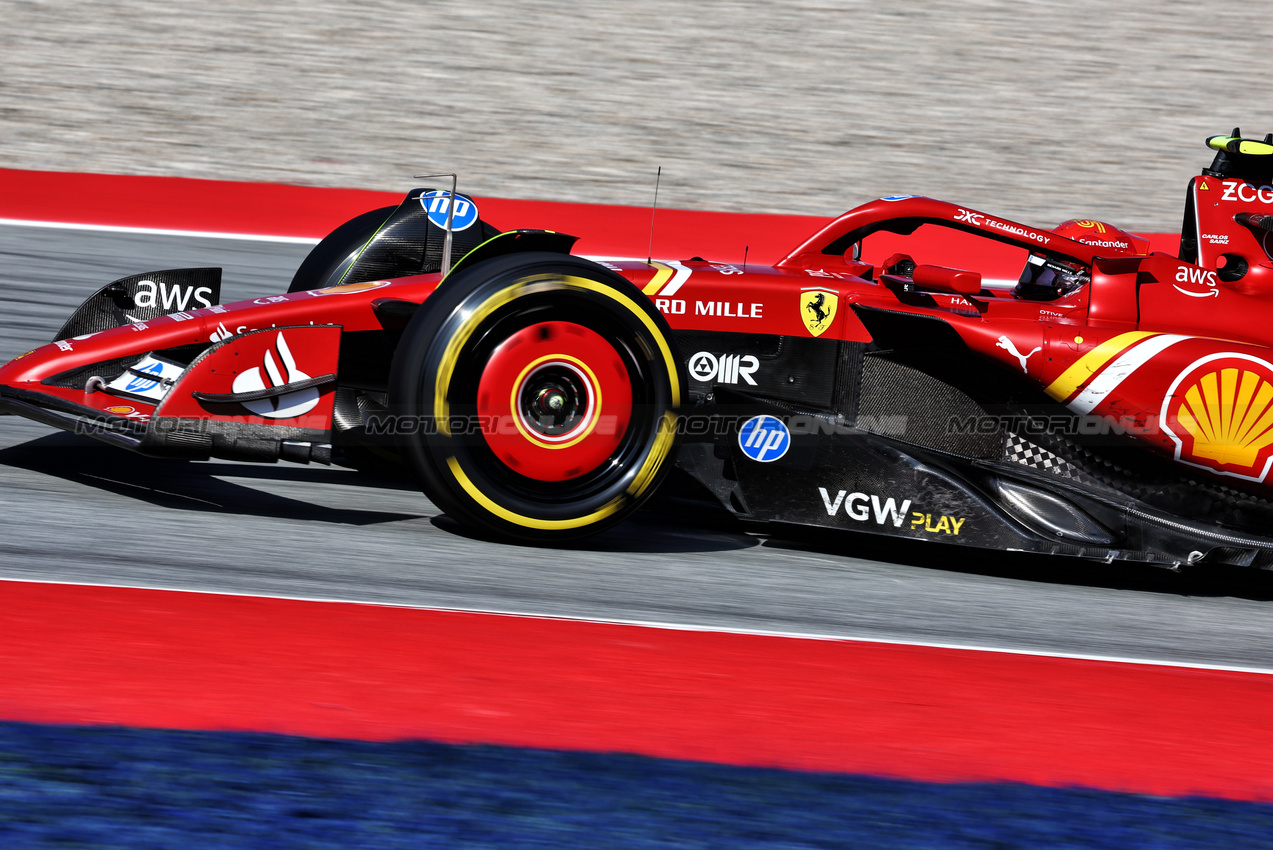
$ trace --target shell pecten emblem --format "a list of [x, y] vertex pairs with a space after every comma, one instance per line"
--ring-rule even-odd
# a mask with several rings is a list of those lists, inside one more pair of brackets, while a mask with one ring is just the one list
[[815, 337], [819, 336], [831, 326], [837, 313], [838, 303], [838, 294], [833, 290], [821, 287], [802, 289], [800, 296], [801, 317], [807, 330]]
[[1177, 376], [1164, 401], [1161, 428], [1176, 442], [1176, 460], [1223, 475], [1258, 481], [1265, 479], [1273, 462], [1273, 365], [1253, 356], [1235, 353], [1222, 353], [1205, 357], [1193, 363]]

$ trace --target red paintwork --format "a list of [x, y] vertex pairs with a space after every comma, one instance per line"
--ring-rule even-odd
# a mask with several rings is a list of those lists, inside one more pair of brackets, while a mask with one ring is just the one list
[[[0, 383], [13, 387], [37, 390], [106, 413], [108, 408], [120, 404], [120, 399], [105, 392], [89, 392], [51, 387], [39, 383], [44, 379], [71, 369], [126, 355], [215, 340], [255, 330], [277, 327], [307, 326], [311, 324], [337, 325], [344, 331], [375, 330], [383, 328], [371, 305], [391, 292], [394, 298], [421, 301], [436, 288], [440, 275], [432, 274], [397, 280], [271, 296], [224, 305], [196, 309], [120, 327], [79, 338], [46, 345], [0, 368]], [[209, 417], [207, 411], [192, 400], [181, 407], [171, 408], [166, 415]], [[193, 386], [181, 381], [187, 391], [222, 393], [230, 391], [219, 384]], [[144, 414], [154, 414], [154, 405], [129, 399], [128, 403]], [[330, 427], [330, 400], [325, 403], [326, 421], [306, 425], [324, 430]], [[337, 349], [333, 347], [324, 361], [326, 371], [335, 371], [334, 357]], [[253, 350], [251, 366], [260, 366]]]
[[[576, 478], [594, 470], [616, 450], [629, 423], [632, 404], [631, 379], [619, 355], [603, 337], [591, 330], [575, 323], [555, 321], [535, 324], [513, 334], [495, 349], [482, 372], [477, 393], [477, 410], [485, 440], [502, 462], [518, 473], [542, 481], [558, 481]], [[524, 386], [546, 367], [570, 370], [575, 375], [587, 404], [581, 410], [577, 427], [561, 435], [541, 435], [521, 419], [516, 402]]]
[[1053, 232], [1070, 239], [1099, 247], [1109, 256], [1137, 256], [1151, 253], [1152, 249], [1150, 240], [1121, 230], [1106, 223], [1090, 220], [1068, 220], [1053, 228]]
[[1100, 249], [1067, 239], [1049, 231], [1034, 228], [930, 198], [916, 196], [893, 199], [880, 199], [855, 208], [831, 222], [778, 262], [779, 267], [808, 268], [811, 260], [820, 256], [823, 248], [840, 237], [859, 231], [866, 233], [876, 232], [882, 223], [904, 219], [912, 219], [939, 224], [968, 233], [979, 234], [993, 240], [1009, 244], [1050, 249], [1088, 262]]
[[[955, 329], [969, 347], [1012, 370], [1020, 369], [1077, 412], [1106, 417], [1154, 449], [1219, 476], [1264, 481], [1270, 449], [1241, 449], [1243, 441], [1273, 442], [1273, 397], [1265, 408], [1258, 380], [1267, 380], [1273, 393], [1273, 332], [1256, 318], [1273, 306], [1273, 302], [1259, 293], [1259, 276], [1273, 271], [1261, 247], [1246, 244], [1253, 232], [1234, 223], [1229, 209], [1227, 232], [1239, 231], [1232, 242], [1255, 251], [1248, 280], [1230, 286], [1219, 281], [1215, 272], [1163, 253], [1102, 259], [1109, 250], [928, 198], [873, 201], [834, 220], [772, 268], [738, 274], [714, 264], [684, 264], [692, 272], [675, 294], [685, 309], [678, 313], [663, 287], [653, 298], [673, 327], [799, 335], [811, 332], [803, 327], [800, 294], [813, 283], [837, 297], [836, 326], [823, 337], [863, 341], [870, 339], [850, 308], [853, 304], [938, 317]], [[928, 299], [905, 298], [881, 271], [899, 258], [892, 240], [881, 247], [873, 276], [885, 285], [861, 277], [865, 264], [821, 250], [849, 234], [864, 235], [898, 220], [918, 220], [978, 235], [1016, 249], [1023, 260], [1029, 250], [1041, 248], [1092, 267], [1091, 284], [1062, 299], [1048, 302], [1020, 301], [1002, 291], [963, 295], [933, 291]], [[1252, 390], [1244, 398], [1241, 375], [1217, 376], [1214, 398], [1204, 399], [1216, 421], [1211, 433], [1196, 438], [1181, 424], [1179, 409], [1192, 382], [1176, 381], [1200, 359], [1230, 354], [1224, 368], [1236, 369], [1234, 357], [1247, 364]], [[722, 321], [699, 315], [694, 306], [726, 299], [758, 304], [760, 317]], [[956, 272], [923, 270], [917, 267], [915, 281], [921, 290], [927, 275], [936, 290], [952, 290]], [[1064, 373], [1083, 360], [1083, 375], [1061, 382]], [[924, 262], [922, 240], [913, 250], [916, 262]], [[1213, 217], [1206, 226], [1220, 232], [1222, 223]], [[979, 271], [974, 261], [965, 270]]]
[[1270, 251], [1273, 247], [1273, 236], [1267, 231], [1235, 225], [1233, 218], [1239, 212], [1262, 214], [1273, 212], [1273, 186], [1257, 184], [1237, 179], [1200, 176], [1191, 180], [1190, 187], [1197, 216], [1199, 256], [1198, 263], [1209, 270], [1224, 265], [1223, 254], [1234, 254], [1244, 257], [1250, 264], [1250, 270], [1243, 280], [1230, 286], [1233, 291], [1256, 296], [1273, 295], [1273, 265], [1269, 263]]
[[930, 781], [1010, 781], [1167, 795], [1200, 795], [1273, 802], [1273, 729], [1269, 722], [1273, 675], [836, 640], [815, 640], [413, 609], [146, 590], [4, 582], [0, 622], [0, 718], [19, 721], [263, 732], [374, 740], [412, 739], [613, 752], [736, 764], [897, 776]]
[[[608, 263], [643, 289], [674, 328], [869, 341], [869, 335], [852, 308], [856, 305], [934, 316], [950, 325], [970, 348], [1007, 368], [1021, 370], [1072, 410], [1117, 419], [1148, 446], [1215, 474], [1262, 482], [1265, 476], [1263, 433], [1273, 442], [1273, 422], [1264, 421], [1262, 379], [1273, 385], [1269, 331], [1256, 319], [1265, 308], [1265, 281], [1273, 282], [1273, 267], [1253, 229], [1233, 222], [1234, 212], [1259, 212], [1273, 203], [1273, 188], [1198, 177], [1194, 182], [1204, 266], [1195, 266], [1163, 253], [1102, 258], [1112, 250], [930, 198], [910, 197], [874, 200], [828, 223], [773, 266], [693, 260]], [[434, 274], [391, 282], [379, 289], [335, 294], [301, 293], [190, 311], [186, 322], [163, 318], [45, 347], [0, 369], [0, 384], [30, 387], [51, 374], [117, 356], [210, 339], [214, 332], [310, 324], [338, 325], [346, 331], [380, 328], [371, 303], [382, 296], [421, 302], [438, 282]], [[1019, 301], [1003, 290], [972, 292], [969, 283], [979, 273], [990, 284], [1015, 254], [1019, 268], [1030, 251], [1042, 251], [1091, 267], [1091, 283], [1057, 302]], [[920, 266], [943, 266], [945, 271], [922, 270], [916, 283], [941, 289], [916, 298], [880, 267], [915, 226], [921, 226], [905, 249]], [[1220, 283], [1214, 270], [1224, 241], [1250, 261], [1250, 273], [1237, 284]], [[117, 402], [107, 395], [49, 388], [48, 393], [102, 410]], [[822, 251], [835, 242], [861, 241], [867, 254], [862, 260]], [[1199, 360], [1224, 354], [1228, 365], [1209, 378], [1196, 370]], [[963, 262], [954, 265], [947, 256], [952, 240], [962, 241]], [[1091, 227], [1067, 224], [1065, 231], [1088, 239]], [[1196, 425], [1199, 404], [1214, 421]], [[1192, 388], [1196, 397], [1191, 407], [1181, 408]], [[1260, 443], [1254, 455], [1243, 441]]]
[[931, 265], [918, 265], [914, 269], [912, 276], [914, 283], [922, 289], [959, 295], [977, 295], [982, 288], [982, 278], [979, 273]]
[[[331, 427], [335, 383], [259, 402], [215, 404], [198, 400], [191, 393], [228, 394], [275, 387], [337, 373], [341, 328], [329, 325], [304, 326], [248, 331], [241, 336], [233, 337], [208, 352], [190, 367], [168, 393], [154, 413], [155, 417], [187, 418], [304, 428], [325, 431]], [[296, 415], [285, 415], [291, 409]]]

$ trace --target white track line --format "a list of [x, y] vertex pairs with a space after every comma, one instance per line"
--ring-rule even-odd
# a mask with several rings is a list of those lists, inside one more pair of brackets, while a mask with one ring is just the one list
[[[278, 236], [271, 235], [134, 227], [0, 218], [0, 226], [12, 226], [128, 234], [191, 237], [200, 237], [235, 240], [314, 245], [321, 241], [319, 238]], [[645, 262], [636, 257], [587, 255], [587, 259], [596, 261], [627, 262]]]
[[786, 638], [793, 639], [906, 646], [1084, 661], [1273, 676], [1273, 668], [1249, 667], [1063, 652], [951, 643], [894, 639], [872, 636], [834, 635], [739, 628], [727, 628], [655, 621], [562, 616], [500, 609], [480, 609], [379, 602], [339, 598], [209, 590], [143, 585], [77, 582], [6, 577], [0, 577], [0, 582], [103, 588], [148, 590], [227, 597], [355, 605], [374, 607], [505, 616], [563, 622], [626, 626], [667, 630]]
[[[316, 245], [320, 238], [278, 236], [268, 235], [118, 226], [101, 225], [0, 218], [0, 226], [16, 226], [129, 234], [211, 238], [250, 241]], [[637, 257], [582, 255], [587, 259], [602, 262], [643, 262]], [[983, 279], [983, 285], [990, 289], [1007, 289], [1017, 285], [1014, 279]], [[660, 262], [676, 263], [661, 258]]]
[[195, 237], [312, 245], [320, 242], [318, 238], [218, 232], [102, 225], [0, 218], [0, 226], [17, 226], [72, 230], [149, 235]]

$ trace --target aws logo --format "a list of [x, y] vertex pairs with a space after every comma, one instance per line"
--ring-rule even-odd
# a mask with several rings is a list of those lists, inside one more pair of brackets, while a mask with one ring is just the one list
[[134, 296], [134, 302], [137, 308], [160, 309], [167, 311], [183, 311], [189, 308], [212, 307], [212, 289], [208, 287], [200, 287], [172, 285], [147, 279], [143, 279], [136, 284], [137, 290]]
[[1220, 474], [1259, 482], [1265, 479], [1273, 462], [1273, 365], [1250, 355], [1235, 353], [1219, 353], [1197, 360], [1177, 376], [1164, 400], [1161, 416], [1161, 427], [1176, 444], [1175, 460]]
[[[1174, 288], [1181, 293], [1191, 297], [1219, 297], [1217, 273], [1193, 266], [1179, 265], [1176, 271]], [[1186, 284], [1191, 288], [1182, 288], [1181, 284]]]

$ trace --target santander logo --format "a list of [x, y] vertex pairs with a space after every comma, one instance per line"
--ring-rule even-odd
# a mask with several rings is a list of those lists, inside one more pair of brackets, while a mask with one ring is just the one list
[[[308, 380], [312, 377], [299, 369], [281, 331], [277, 336], [274, 348], [265, 352], [262, 365], [241, 373], [233, 380], [232, 393], [247, 393], [270, 389]], [[300, 416], [316, 407], [319, 399], [319, 389], [311, 387], [268, 398], [241, 402], [244, 407], [252, 413], [265, 418], [284, 419]]]

